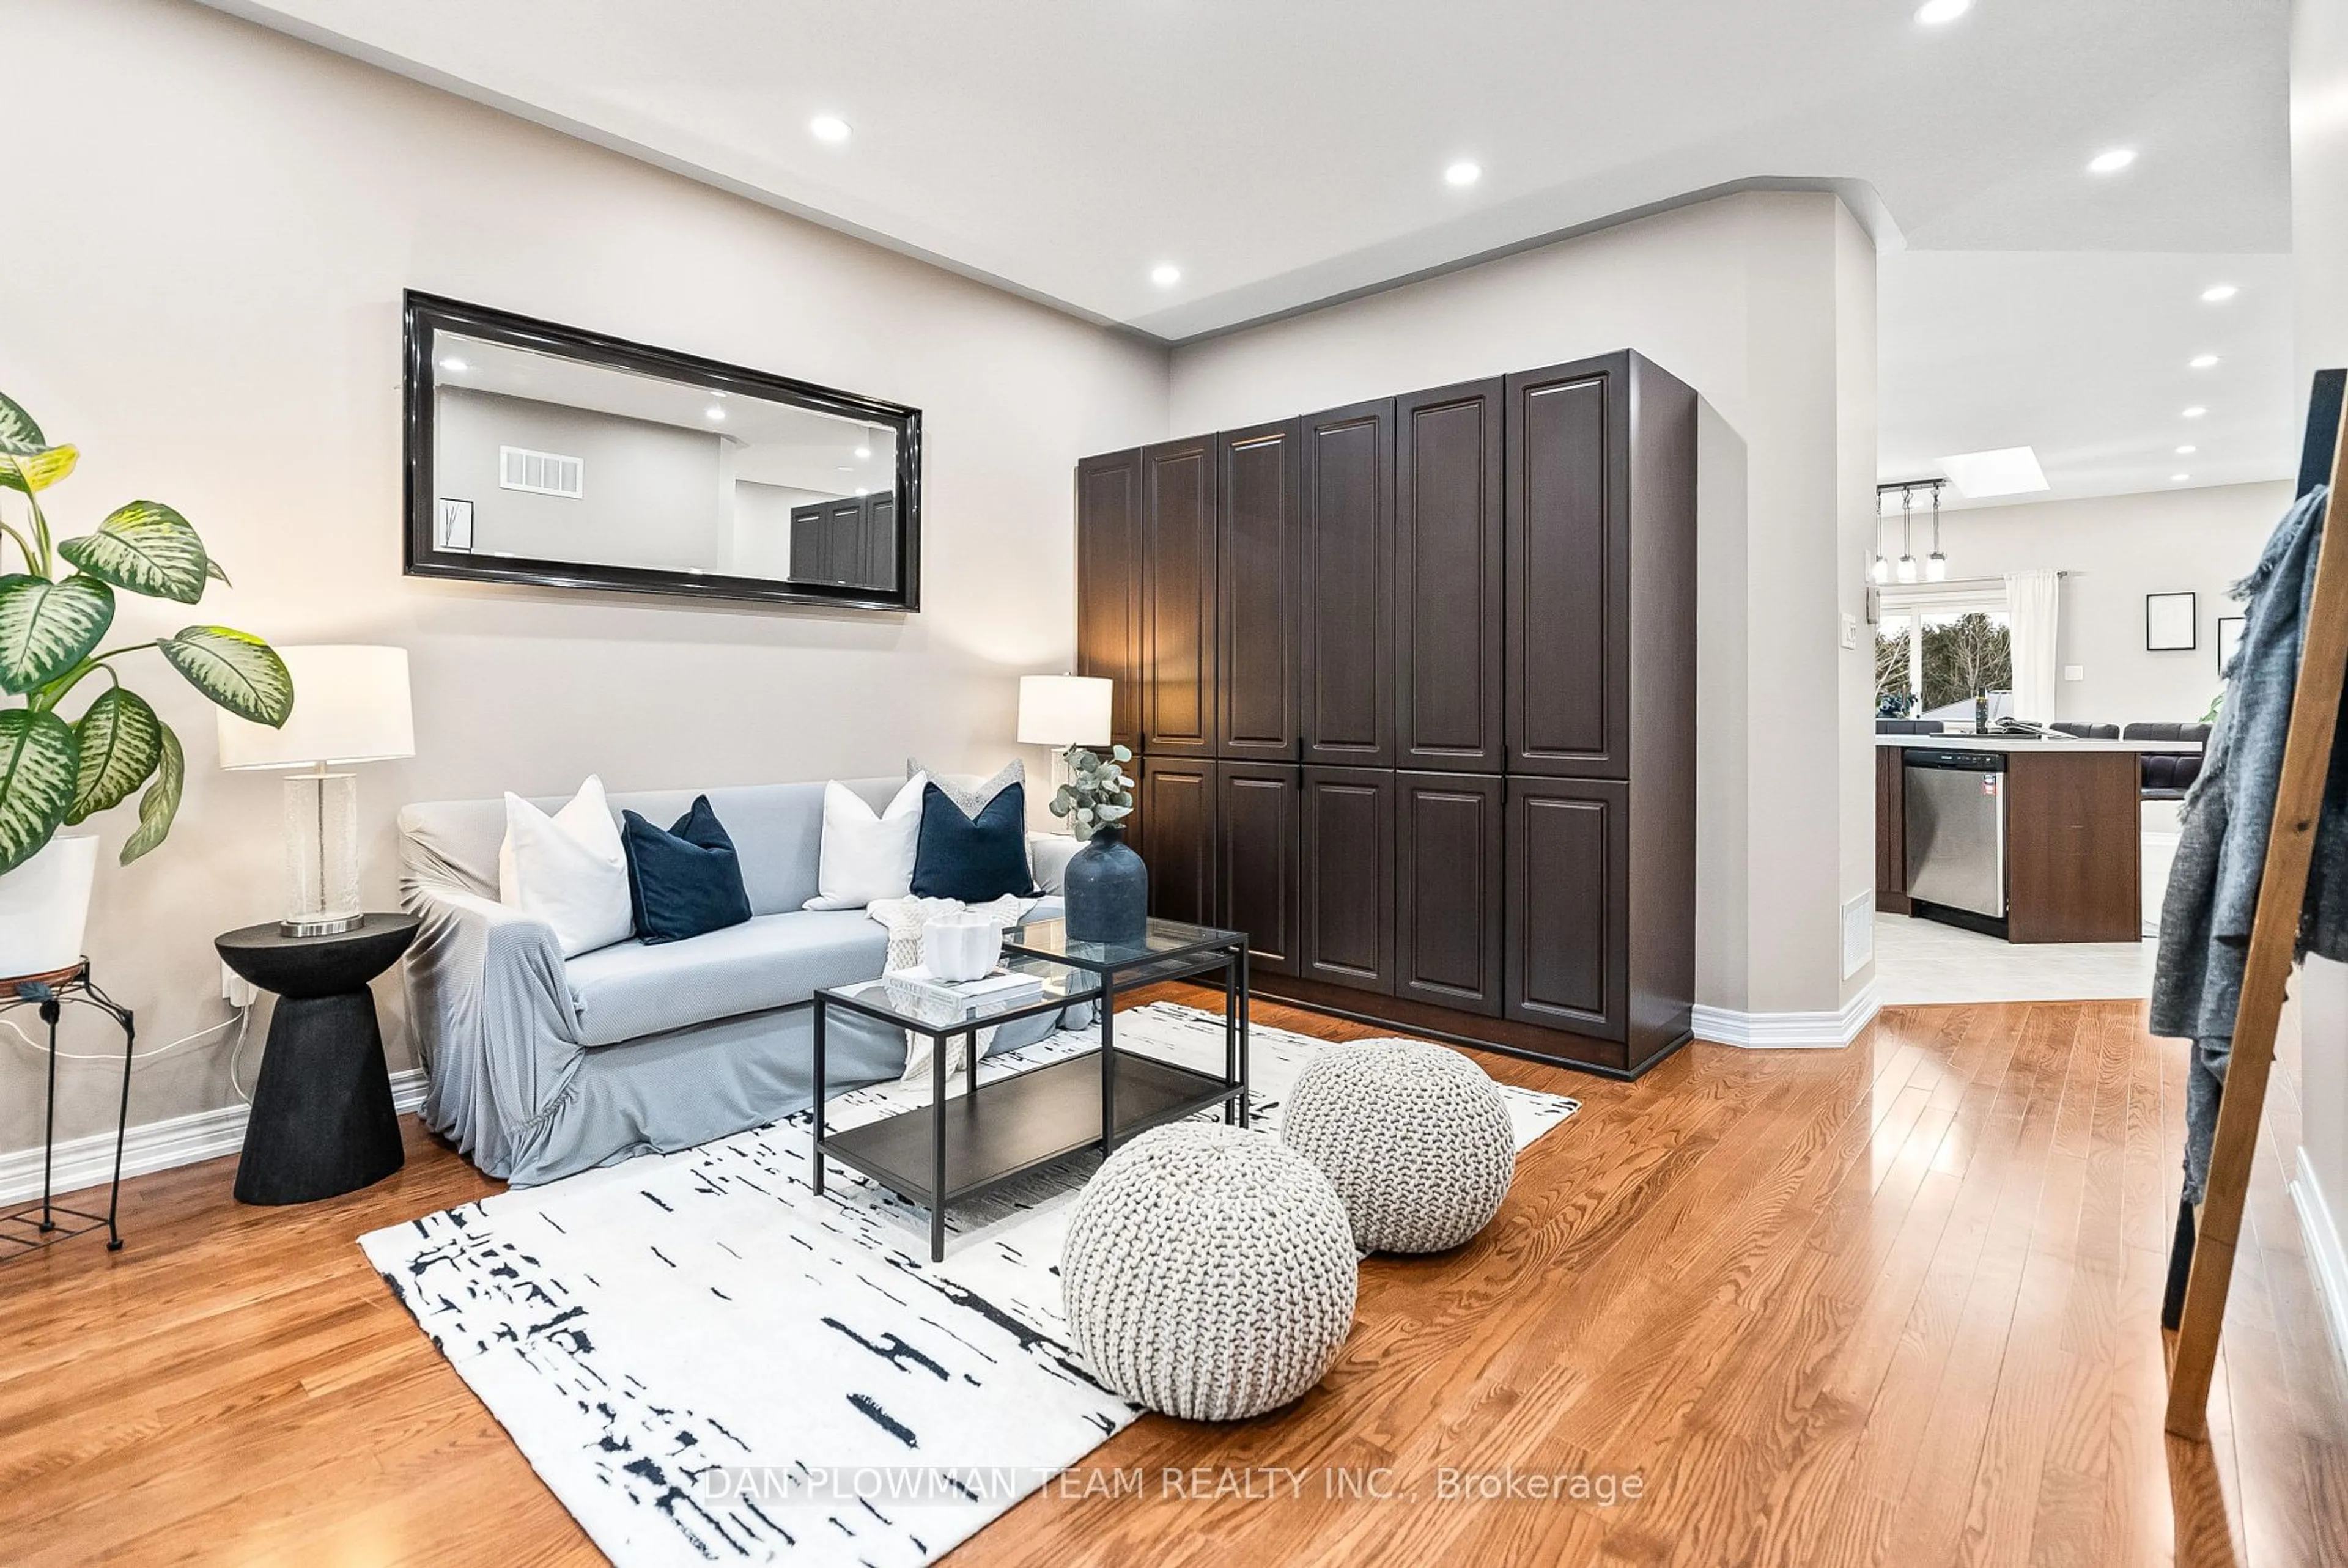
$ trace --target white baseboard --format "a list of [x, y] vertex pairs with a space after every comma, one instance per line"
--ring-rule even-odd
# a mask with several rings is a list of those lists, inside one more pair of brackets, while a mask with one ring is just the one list
[[[123, 1142], [122, 1176], [129, 1177], [240, 1153], [250, 1108], [241, 1103], [129, 1128]], [[50, 1191], [61, 1194], [107, 1184], [112, 1177], [116, 1139], [111, 1131], [59, 1143], [55, 1149]], [[43, 1150], [36, 1147], [0, 1154], [0, 1204], [38, 1198], [42, 1190]], [[391, 1080], [395, 1108], [403, 1113], [414, 1111], [423, 1102], [427, 1077], [421, 1069], [394, 1073]]]
[[2348, 1370], [2348, 1255], [2336, 1217], [2330, 1207], [2304, 1148], [2298, 1152], [2298, 1175], [2290, 1184], [2302, 1230], [2305, 1256], [2315, 1279], [2333, 1347]]
[[1871, 979], [1843, 1008], [1830, 1011], [1742, 1012], [1698, 1004], [1693, 1009], [1692, 1028], [1696, 1040], [1748, 1049], [1835, 1049], [1852, 1041], [1880, 1009], [1877, 989]]

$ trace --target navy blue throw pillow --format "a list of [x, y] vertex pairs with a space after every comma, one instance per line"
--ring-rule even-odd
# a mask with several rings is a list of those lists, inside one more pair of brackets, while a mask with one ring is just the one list
[[734, 845], [704, 794], [667, 832], [632, 811], [623, 811], [623, 834], [636, 935], [648, 945], [676, 941], [748, 921], [751, 911]]
[[1006, 896], [1035, 897], [1026, 854], [1024, 785], [1014, 783], [999, 792], [974, 818], [967, 815], [932, 782], [925, 785], [911, 892], [916, 897], [950, 898], [973, 904], [987, 903]]

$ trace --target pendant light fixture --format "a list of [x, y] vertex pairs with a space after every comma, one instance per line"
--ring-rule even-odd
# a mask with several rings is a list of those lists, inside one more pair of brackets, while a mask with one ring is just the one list
[[1879, 487], [1877, 497], [1874, 548], [1869, 563], [1868, 574], [1871, 581], [1879, 586], [1888, 582], [1890, 576], [1889, 565], [1881, 550], [1884, 517], [1882, 491]]
[[1944, 582], [1947, 573], [1947, 561], [1940, 548], [1940, 500], [1941, 483], [1936, 480], [1931, 487], [1931, 516], [1932, 548], [1926, 564], [1926, 579], [1931, 582]]
[[1912, 491], [1903, 488], [1901, 492], [1902, 516], [1902, 554], [1898, 562], [1897, 574], [1899, 581], [1904, 584], [1914, 584], [1919, 579], [1918, 564], [1911, 550], [1912, 501]]

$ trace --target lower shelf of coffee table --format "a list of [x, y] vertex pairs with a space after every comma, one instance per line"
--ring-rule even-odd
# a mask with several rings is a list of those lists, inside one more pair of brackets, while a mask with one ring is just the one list
[[[950, 1098], [945, 1103], [946, 1155], [943, 1201], [950, 1203], [1101, 1141], [1101, 1062], [1097, 1051], [977, 1087], [976, 1093]], [[823, 1143], [825, 1155], [861, 1172], [912, 1201], [932, 1204], [934, 1107], [926, 1106], [828, 1135]], [[1236, 1098], [1241, 1090], [1213, 1076], [1156, 1059], [1117, 1052], [1114, 1098], [1117, 1141]]]

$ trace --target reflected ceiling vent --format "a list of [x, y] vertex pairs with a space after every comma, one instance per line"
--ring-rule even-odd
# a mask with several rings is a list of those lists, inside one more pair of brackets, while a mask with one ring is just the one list
[[500, 446], [500, 488], [568, 498], [583, 498], [583, 458], [509, 446]]

